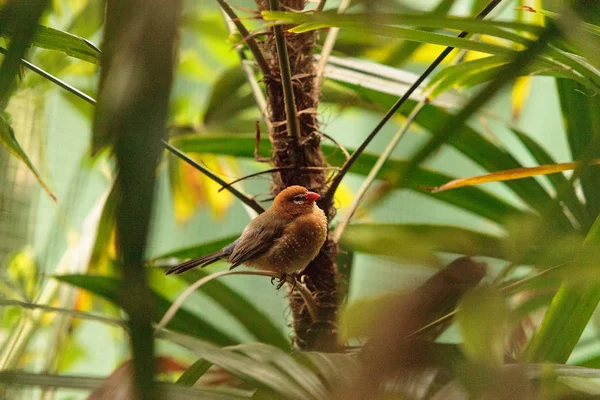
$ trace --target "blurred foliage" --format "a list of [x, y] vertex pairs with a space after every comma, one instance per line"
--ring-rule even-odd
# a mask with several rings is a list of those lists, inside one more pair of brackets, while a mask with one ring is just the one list
[[[424, 83], [391, 120], [399, 128], [426, 97], [430, 98], [417, 116], [405, 142], [383, 166], [372, 189], [341, 238], [340, 269], [345, 280], [340, 289], [347, 294], [339, 320], [341, 353], [302, 352], [292, 349], [284, 321], [274, 321], [272, 309], [254, 303], [254, 288], [215, 281], [197, 288], [190, 302], [179, 308], [165, 329], [155, 332], [157, 395], [165, 398], [268, 399], [385, 398], [437, 399], [448, 398], [527, 399], [591, 398], [600, 395], [597, 308], [600, 297], [597, 263], [600, 258], [600, 168], [593, 164], [600, 155], [600, 76], [597, 49], [600, 44], [600, 8], [590, 2], [503, 1], [504, 10], [482, 22], [456, 10], [479, 12], [488, 2], [440, 0], [424, 11], [422, 3], [391, 1], [353, 2], [346, 15], [335, 13], [337, 3], [326, 4], [325, 12], [248, 13], [253, 2], [232, 3], [260, 44], [269, 25], [287, 23], [288, 35], [319, 29], [318, 51], [322, 50], [329, 27], [342, 28], [326, 70], [320, 110], [326, 123], [322, 130], [345, 146], [323, 139], [322, 150], [330, 166], [341, 168], [368, 132], [334, 132], [338, 118], [349, 116], [367, 124], [381, 117], [446, 45], [456, 47], [432, 78]], [[0, 396], [20, 398], [13, 385], [41, 386], [40, 399], [64, 398], [55, 388], [81, 390], [74, 398], [119, 389], [127, 399], [132, 365], [126, 344], [129, 333], [121, 310], [136, 311], [122, 296], [129, 288], [120, 271], [123, 251], [116, 242], [115, 214], [122, 203], [123, 188], [114, 184], [121, 177], [115, 168], [109, 130], [93, 139], [109, 150], [93, 157], [86, 168], [101, 172], [109, 181], [80, 226], [71, 231], [60, 262], [40, 273], [42, 258], [29, 248], [19, 249], [1, 265]], [[240, 36], [229, 30], [217, 7], [185, 2], [171, 95], [167, 76], [144, 84], [161, 89], [168, 121], [171, 144], [227, 181], [269, 168], [255, 161], [255, 151], [266, 157], [272, 149], [256, 98], [263, 82], [254, 68], [249, 75], [239, 65], [252, 65]], [[19, 144], [23, 137], [9, 115], [17, 95], [29, 89], [42, 109], [52, 94], [60, 92], [71, 112], [100, 125], [136, 117], [145, 124], [151, 119], [123, 114], [133, 92], [111, 84], [100, 115], [74, 91], [75, 86], [96, 97], [102, 52], [94, 44], [115, 27], [106, 25], [103, 0], [58, 0], [51, 2], [4, 1], [0, 9], [0, 35], [4, 41], [0, 71], [0, 141], [3, 148], [24, 163], [51, 197], [46, 168]], [[166, 215], [184, 225], [200, 214], [210, 214], [203, 238], [166, 250], [146, 249], [144, 258], [151, 269], [148, 290], [154, 308], [141, 310], [158, 323], [185, 287], [210, 274], [202, 269], [179, 277], [162, 278], [162, 268], [220, 248], [237, 237], [216, 228], [238, 212], [236, 197], [183, 161], [163, 151], [158, 174], [165, 179], [172, 210], [154, 210], [161, 216], [136, 222], [162, 229], [158, 221]], [[537, 79], [555, 81], [554, 97], [560, 108], [569, 160], [561, 160], [543, 138], [521, 129], [523, 118], [546, 120], [548, 111], [532, 107]], [[89, 347], [84, 320], [110, 328], [111, 336], [102, 346], [118, 348], [121, 365], [105, 382], [76, 373], [75, 365], [87, 362]], [[387, 276], [376, 273], [382, 265], [393, 265], [396, 271], [426, 271], [433, 276], [420, 286], [408, 281], [404, 289], [356, 300], [351, 295], [368, 284], [352, 277], [361, 266], [372, 269], [371, 279], [386, 285]], [[433, 213], [427, 223], [399, 222], [389, 205], [400, 202], [408, 190], [420, 200], [446, 206], [443, 210], [465, 223], [449, 223]], [[360, 155], [337, 194], [338, 220], [350, 214], [355, 182], [364, 180], [380, 157], [382, 146]], [[493, 104], [469, 105], [473, 98], [501, 83], [498, 76], [510, 69], [510, 117], [497, 116]], [[439, 160], [425, 164], [413, 157], [423, 140], [444, 140]], [[465, 175], [454, 163], [469, 165], [469, 176], [492, 175], [460, 181], [464, 186], [437, 193], [432, 190]], [[25, 68], [22, 58], [66, 83], [60, 87]], [[556, 32], [538, 53], [515, 66], [550, 28]], [[235, 184], [260, 200], [266, 186], [250, 180]], [[134, 183], [140, 172], [131, 167], [129, 193], [141, 193]], [[466, 123], [458, 119], [466, 104], [476, 115]], [[67, 215], [77, 207], [60, 198], [57, 206]], [[255, 121], [260, 121], [261, 139], [255, 137]], [[106, 370], [90, 363], [85, 372]], [[472, 257], [483, 263], [468, 264], [462, 256]], [[563, 174], [559, 160], [574, 170]], [[234, 329], [227, 328], [219, 319], [233, 321]], [[142, 143], [148, 132], [137, 126]], [[455, 37], [462, 30], [470, 32], [464, 39]], [[131, 75], [145, 77], [143, 68]], [[138, 161], [150, 154], [141, 150]], [[444, 136], [449, 125], [457, 128]], [[143, 48], [134, 42], [131, 51]]]

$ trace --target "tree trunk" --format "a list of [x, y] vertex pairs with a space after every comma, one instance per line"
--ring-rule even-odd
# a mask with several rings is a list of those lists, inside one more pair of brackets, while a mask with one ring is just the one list
[[[300, 128], [299, 141], [294, 140], [288, 132], [286, 124], [286, 111], [280, 71], [275, 40], [272, 34], [268, 34], [262, 46], [262, 51], [269, 64], [271, 75], [264, 77], [271, 120], [273, 127], [269, 135], [273, 148], [272, 159], [275, 167], [289, 167], [273, 175], [272, 192], [275, 195], [290, 185], [301, 185], [323, 195], [326, 189], [326, 170], [307, 170], [302, 167], [326, 167], [327, 163], [321, 150], [320, 144], [321, 140], [317, 111], [319, 90], [315, 90], [315, 67], [313, 53], [316, 37], [316, 31], [300, 34], [286, 34], [286, 44], [291, 72], [295, 102]], [[307, 350], [333, 351], [338, 350], [336, 321], [339, 302], [336, 264], [337, 246], [328, 239], [318, 256], [302, 273], [308, 278], [305, 282], [315, 297], [319, 308], [319, 321], [312, 321], [301, 298], [294, 292], [288, 296], [294, 320], [293, 325], [295, 336], [294, 340], [297, 347]], [[279, 0], [280, 10], [303, 10], [306, 4], [305, 0]], [[336, 214], [333, 204], [318, 203], [330, 220]], [[268, 0], [255, 0], [260, 10], [270, 10]]]

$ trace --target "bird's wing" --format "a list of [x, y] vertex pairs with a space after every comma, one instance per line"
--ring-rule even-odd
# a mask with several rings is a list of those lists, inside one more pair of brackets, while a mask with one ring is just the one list
[[247, 227], [242, 234], [229, 258], [231, 265], [230, 269], [234, 268], [246, 262], [259, 256], [271, 248], [274, 242], [282, 236], [287, 221], [278, 218], [274, 218], [267, 213], [263, 213], [254, 219]]

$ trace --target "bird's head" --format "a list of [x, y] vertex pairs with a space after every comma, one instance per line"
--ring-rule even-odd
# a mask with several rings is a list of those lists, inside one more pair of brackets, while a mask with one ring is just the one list
[[299, 186], [290, 186], [279, 193], [274, 200], [273, 207], [279, 210], [282, 210], [293, 216], [295, 216], [312, 212], [312, 211], [315, 206], [315, 202], [320, 196], [319, 194], [309, 191], [305, 187]]

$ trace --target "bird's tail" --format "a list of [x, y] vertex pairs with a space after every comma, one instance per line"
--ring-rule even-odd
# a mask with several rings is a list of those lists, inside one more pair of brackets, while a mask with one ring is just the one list
[[198, 258], [190, 260], [172, 267], [167, 270], [165, 275], [176, 274], [180, 274], [188, 270], [199, 266], [202, 268], [213, 263], [222, 259], [226, 259], [230, 256], [237, 241], [233, 243], [216, 252], [208, 254]]

